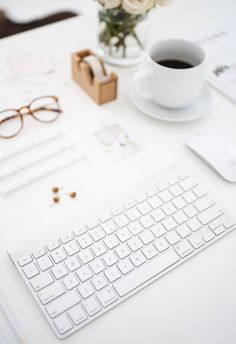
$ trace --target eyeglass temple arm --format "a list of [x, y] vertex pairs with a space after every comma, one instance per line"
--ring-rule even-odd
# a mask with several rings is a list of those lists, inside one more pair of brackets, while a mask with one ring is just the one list
[[18, 117], [20, 116], [16, 114], [17, 115], [10, 116], [5, 118], [1, 120], [0, 119], [0, 124], [2, 124], [7, 121]]

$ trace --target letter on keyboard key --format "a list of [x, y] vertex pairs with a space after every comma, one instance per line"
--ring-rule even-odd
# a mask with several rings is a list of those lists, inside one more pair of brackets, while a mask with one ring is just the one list
[[77, 306], [74, 308], [70, 311], [69, 310], [69, 315], [72, 320], [73, 321], [75, 325], [79, 325], [81, 323], [85, 320], [87, 319], [87, 317], [84, 312], [81, 308], [80, 306]]
[[67, 293], [67, 294], [62, 296], [53, 302], [46, 306], [46, 309], [51, 318], [54, 318], [68, 309], [77, 304], [80, 302], [80, 298], [77, 292], [75, 291], [71, 291], [73, 292]]
[[29, 255], [25, 255], [27, 256], [20, 257], [18, 260], [18, 264], [22, 267], [31, 262], [32, 262], [32, 257]]
[[73, 327], [70, 321], [66, 315], [63, 315], [61, 316], [54, 321], [55, 324], [60, 334], [63, 334], [70, 330]]
[[157, 275], [171, 266], [176, 263], [179, 259], [178, 255], [173, 251], [167, 251], [166, 253], [154, 259], [148, 263], [138, 269], [128, 276], [118, 281], [113, 285], [118, 294], [122, 297], [132, 291]]
[[91, 298], [89, 299], [83, 303], [83, 305], [90, 316], [92, 316], [97, 313], [101, 310], [101, 308], [95, 299], [91, 299]]
[[30, 282], [33, 288], [36, 292], [44, 288], [54, 282], [54, 280], [50, 273], [48, 272], [44, 272], [37, 276], [33, 278], [32, 278]]
[[44, 305], [50, 302], [55, 299], [59, 296], [65, 293], [65, 290], [60, 282], [54, 282], [54, 283], [43, 289], [38, 293], [38, 296], [41, 301]]
[[108, 306], [117, 300], [118, 298], [115, 293], [111, 287], [108, 287], [108, 288], [104, 290], [99, 293], [98, 293], [97, 297], [100, 302], [104, 308]]

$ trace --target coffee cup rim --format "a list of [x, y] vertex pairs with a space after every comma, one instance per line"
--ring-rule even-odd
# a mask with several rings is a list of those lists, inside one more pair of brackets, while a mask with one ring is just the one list
[[[152, 45], [147, 54], [148, 60], [156, 67], [158, 64], [158, 67], [165, 69], [170, 70], [177, 72], [180, 72], [194, 70], [198, 68], [203, 65], [206, 61], [206, 54], [204, 50], [200, 45], [193, 41], [188, 39], [180, 38], [166, 38], [168, 39], [163, 39], [158, 41]], [[173, 42], [174, 40], [175, 44], [177, 42], [183, 42], [188, 44], [192, 44], [194, 47], [199, 49], [199, 52], [200, 50], [202, 54], [202, 58], [201, 62], [195, 65], [190, 68], [179, 69], [170, 67], [164, 66], [153, 60], [152, 56], [151, 55], [151, 51], [153, 48], [153, 47], [161, 44], [165, 42]]]

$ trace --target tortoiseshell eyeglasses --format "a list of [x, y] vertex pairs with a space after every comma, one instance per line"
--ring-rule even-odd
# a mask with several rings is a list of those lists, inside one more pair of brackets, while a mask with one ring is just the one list
[[35, 120], [46, 123], [54, 122], [59, 116], [62, 112], [59, 102], [58, 97], [54, 96], [43, 96], [35, 99], [27, 106], [23, 106], [18, 109], [8, 109], [0, 112], [0, 137], [5, 139], [12, 138], [19, 134], [23, 128], [24, 121], [24, 117], [29, 115], [33, 117]]

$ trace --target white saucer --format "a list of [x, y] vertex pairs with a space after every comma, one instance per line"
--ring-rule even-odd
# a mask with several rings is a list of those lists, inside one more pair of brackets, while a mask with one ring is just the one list
[[171, 122], [180, 122], [191, 121], [206, 115], [208, 111], [212, 101], [212, 97], [207, 85], [204, 85], [200, 95], [194, 103], [186, 107], [178, 109], [174, 109], [163, 107], [159, 105], [150, 98], [141, 94], [140, 88], [140, 84], [142, 81], [142, 88], [144, 88], [146, 83], [145, 77], [147, 74], [146, 70], [142, 70], [136, 73], [132, 81], [130, 96], [133, 103], [139, 110], [151, 117], [161, 120]]

